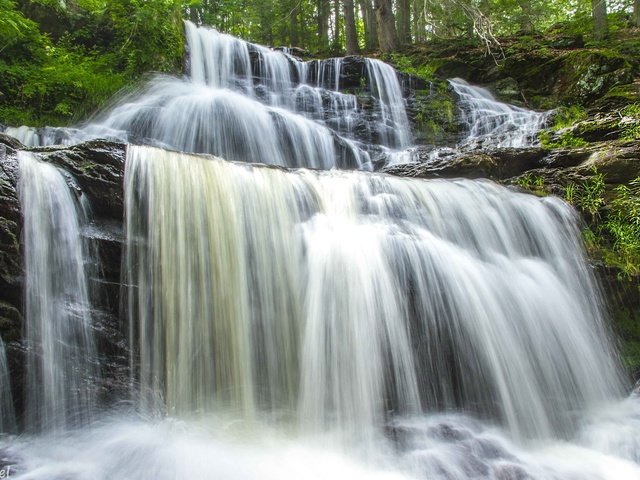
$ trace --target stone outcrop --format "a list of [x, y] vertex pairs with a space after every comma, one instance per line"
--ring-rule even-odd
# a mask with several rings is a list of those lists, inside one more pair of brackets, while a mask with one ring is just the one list
[[385, 173], [414, 178], [487, 178], [508, 183], [515, 183], [519, 177], [525, 174], [541, 176], [556, 183], [565, 184], [569, 181], [583, 180], [596, 169], [605, 176], [605, 182], [611, 186], [626, 183], [640, 176], [640, 141], [598, 142], [583, 148], [549, 149], [540, 147], [528, 148], [510, 148], [468, 152], [452, 150], [434, 160], [430, 158], [431, 148], [418, 146], [414, 154], [414, 162], [386, 167], [381, 170]]

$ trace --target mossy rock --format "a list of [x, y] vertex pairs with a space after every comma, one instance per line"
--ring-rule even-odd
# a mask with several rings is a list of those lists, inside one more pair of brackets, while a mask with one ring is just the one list
[[431, 89], [417, 92], [413, 103], [414, 107], [408, 110], [408, 115], [414, 121], [416, 142], [425, 144], [443, 146], [457, 143], [460, 139], [462, 133], [462, 129], [458, 122], [455, 96], [449, 88], [447, 83], [442, 81], [434, 81]]
[[603, 96], [611, 89], [617, 86], [632, 83], [634, 79], [633, 69], [626, 59], [610, 50], [589, 50], [569, 52], [561, 59], [562, 65], [558, 72], [557, 80], [553, 88], [554, 95], [560, 100], [571, 103], [587, 104]]
[[640, 379], [640, 278], [623, 276], [617, 268], [600, 266], [596, 270], [597, 275], [604, 290], [609, 315], [612, 321], [612, 327], [619, 340], [619, 348], [622, 362], [632, 376], [636, 380]]
[[632, 103], [640, 102], [640, 81], [636, 81], [633, 83], [618, 85], [610, 89], [599, 99], [595, 102], [594, 107], [596, 110], [605, 112], [621, 108]]

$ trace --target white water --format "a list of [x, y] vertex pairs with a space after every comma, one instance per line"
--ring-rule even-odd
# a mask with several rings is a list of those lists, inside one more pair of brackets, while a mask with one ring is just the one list
[[537, 112], [498, 101], [487, 89], [477, 86], [470, 85], [462, 79], [453, 79], [449, 82], [459, 98], [458, 107], [462, 123], [466, 126], [467, 136], [461, 145], [466, 148], [490, 147], [495, 148], [526, 147], [535, 145], [537, 141], [536, 135], [543, 126], [548, 116], [548, 112]]
[[380, 136], [383, 140], [383, 144], [403, 149], [410, 146], [411, 140], [410, 127], [405, 108], [405, 103], [396, 73], [393, 69], [383, 62], [372, 59], [367, 59], [367, 73], [371, 81], [374, 96], [379, 100], [378, 110], [379, 116], [377, 126], [381, 130]]
[[128, 278], [133, 345], [138, 344], [140, 382], [143, 391], [160, 392], [169, 411], [181, 414], [231, 408], [247, 418], [293, 414], [298, 429], [321, 432], [339, 427], [349, 435], [361, 436], [383, 424], [389, 410], [404, 416], [441, 409], [462, 409], [496, 421], [517, 438], [569, 437], [574, 431], [577, 412], [591, 410], [619, 395], [621, 388], [600, 311], [601, 300], [583, 258], [573, 212], [561, 201], [517, 194], [484, 182], [422, 182], [354, 173], [287, 173], [276, 169], [246, 167], [143, 147], [131, 147], [126, 167]]
[[411, 134], [400, 85], [394, 68], [377, 60], [365, 59], [366, 68], [362, 72], [375, 103], [372, 115], [361, 107], [355, 95], [340, 92], [340, 74], [344, 60], [340, 58], [308, 62], [302, 62], [288, 54], [245, 42], [237, 38], [185, 22], [189, 75], [184, 78], [158, 76], [138, 91], [120, 100], [91, 123], [78, 129], [35, 129], [27, 127], [9, 128], [4, 132], [16, 137], [29, 147], [59, 143], [71, 144], [96, 138], [104, 138], [150, 144], [181, 151], [216, 154], [227, 159], [294, 167], [371, 169], [370, 150], [380, 148], [403, 149], [411, 144]]
[[25, 341], [27, 348], [25, 399], [25, 428], [30, 431], [57, 430], [85, 423], [90, 419], [95, 401], [92, 384], [96, 381], [97, 369], [91, 324], [86, 268], [86, 247], [81, 236], [81, 229], [85, 219], [85, 212], [73, 194], [63, 173], [52, 165], [41, 162], [31, 153], [19, 151], [19, 194], [24, 220], [23, 237], [25, 281]]
[[127, 274], [135, 382], [141, 415], [120, 409], [88, 427], [63, 433], [16, 437], [0, 442], [0, 453], [11, 462], [15, 479], [313, 479], [330, 478], [386, 480], [435, 479], [635, 480], [639, 477], [640, 403], [636, 397], [621, 401], [622, 387], [600, 311], [601, 301], [582, 256], [573, 212], [559, 200], [515, 193], [485, 181], [420, 181], [354, 172], [292, 172], [173, 153], [147, 147], [130, 147], [126, 172]]
[[15, 431], [16, 427], [15, 413], [13, 404], [13, 400], [10, 382], [10, 374], [5, 349], [5, 344], [0, 336], [0, 436], [4, 433], [11, 433]]
[[[430, 163], [436, 163], [441, 164], [465, 152], [501, 148], [526, 148], [538, 145], [537, 134], [547, 121], [550, 112], [537, 112], [505, 103], [498, 100], [487, 89], [469, 84], [464, 80], [457, 78], [448, 81], [458, 98], [457, 106], [459, 122], [463, 125], [464, 137], [457, 145], [435, 148], [419, 161]], [[416, 162], [416, 148], [407, 149], [388, 153], [387, 165], [391, 165]]]
[[[25, 434], [0, 438], [0, 466], [10, 463], [14, 479], [337, 479], [636, 480], [640, 477], [640, 399], [623, 399], [625, 389], [602, 314], [602, 300], [583, 256], [574, 212], [559, 200], [518, 194], [488, 182], [408, 180], [359, 172], [285, 171], [131, 145], [125, 173], [127, 247], [123, 263], [133, 379], [131, 397], [108, 412], [95, 410], [96, 369], [86, 278], [86, 248], [80, 234], [86, 216], [61, 171], [20, 152], [25, 255], [28, 362]], [[355, 96], [339, 93], [341, 59], [312, 64], [211, 31], [188, 26], [192, 79], [156, 78], [141, 93], [123, 100], [98, 123], [70, 133], [77, 139], [104, 135], [214, 153], [244, 161], [329, 168], [334, 165], [367, 168], [369, 160], [356, 131], [392, 147], [407, 142], [391, 127], [403, 124], [394, 78], [383, 64], [367, 63], [373, 93], [380, 101], [374, 122], [362, 124]], [[477, 144], [501, 141], [490, 132]]]

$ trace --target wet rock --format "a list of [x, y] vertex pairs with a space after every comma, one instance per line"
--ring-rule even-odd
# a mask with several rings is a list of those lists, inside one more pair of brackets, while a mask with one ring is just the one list
[[571, 52], [560, 58], [561, 66], [557, 74], [557, 80], [552, 89], [558, 98], [570, 98], [585, 103], [595, 100], [605, 94], [608, 90], [617, 85], [633, 83], [634, 78], [632, 66], [622, 57], [608, 52], [587, 50]]
[[[15, 150], [3, 143], [0, 146], [0, 293], [0, 300], [8, 303], [19, 309], [21, 304], [22, 266], [20, 245], [21, 223], [21, 217], [19, 199], [17, 190], [18, 166]], [[0, 328], [0, 335], [4, 336], [7, 332]]]
[[20, 150], [26, 148], [20, 141], [13, 137], [9, 135], [3, 134], [5, 133], [0, 133], [0, 145], [5, 145], [3, 146], [9, 147], [14, 150]]
[[362, 87], [366, 78], [366, 61], [364, 57], [358, 56], [348, 56], [343, 58], [340, 74], [340, 79], [339, 83], [340, 89], [357, 89]]
[[433, 158], [432, 149], [418, 147], [413, 155], [414, 163], [389, 166], [382, 169], [383, 173], [416, 178], [460, 178], [488, 178], [500, 180], [516, 176], [529, 170], [545, 166], [546, 158], [550, 151], [540, 148], [514, 148], [496, 149], [482, 152], [478, 151], [462, 152], [454, 150], [443, 150], [437, 157]]
[[404, 177], [417, 178], [455, 178], [459, 177], [472, 178], [492, 178], [497, 170], [497, 165], [494, 159], [489, 155], [482, 153], [464, 153], [441, 157], [434, 159], [428, 158], [429, 151], [425, 152], [420, 149], [414, 153], [415, 162], [389, 166], [383, 168], [380, 172]]
[[459, 427], [455, 425], [446, 423], [442, 423], [429, 430], [429, 434], [435, 438], [447, 441], [457, 441], [468, 440], [472, 438], [471, 432], [464, 428]]
[[596, 145], [593, 152], [588, 159], [575, 167], [576, 172], [584, 175], [588, 175], [592, 172], [594, 168], [604, 175], [606, 184], [616, 184], [627, 183], [640, 176], [640, 141], [631, 141], [629, 142], [619, 142]]
[[489, 153], [494, 159], [497, 165], [497, 169], [496, 178], [502, 179], [517, 175], [528, 170], [541, 167], [545, 165], [545, 159], [550, 151], [541, 147], [532, 147], [530, 148], [515, 148], [493, 149]]
[[523, 104], [523, 97], [518, 83], [513, 77], [508, 77], [499, 80], [488, 86], [489, 89], [496, 94], [496, 96], [502, 100], [512, 104]]
[[100, 140], [96, 140], [52, 151], [47, 151], [41, 156], [43, 160], [59, 166], [71, 174], [76, 180], [82, 191], [88, 195], [95, 215], [115, 219], [123, 219], [123, 190], [124, 170], [126, 155], [126, 146], [122, 144]]
[[0, 299], [0, 335], [4, 342], [11, 342], [19, 340], [23, 323], [23, 317], [21, 312], [15, 304], [5, 301], [4, 299]]

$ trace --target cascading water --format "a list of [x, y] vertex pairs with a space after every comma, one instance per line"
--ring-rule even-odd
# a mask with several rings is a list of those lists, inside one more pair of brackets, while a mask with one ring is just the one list
[[324, 431], [340, 427], [357, 433], [381, 426], [389, 409], [398, 415], [457, 408], [496, 418], [518, 438], [570, 437], [575, 425], [574, 413], [600, 405], [620, 392], [620, 385], [602, 324], [599, 298], [581, 254], [572, 212], [562, 202], [515, 194], [486, 182], [412, 182], [388, 177], [338, 173], [321, 174], [246, 167], [142, 147], [130, 147], [127, 168], [127, 214], [129, 310], [140, 357], [139, 377], [142, 389], [162, 393], [170, 411], [181, 413], [237, 407], [248, 416], [294, 410], [302, 428]]
[[[62, 436], [25, 436], [0, 444], [0, 452], [15, 461], [18, 478], [229, 479], [357, 478], [368, 479], [542, 479], [636, 480], [640, 475], [637, 438], [640, 431], [640, 402], [632, 398], [620, 403], [622, 385], [601, 315], [599, 294], [583, 258], [573, 211], [560, 200], [515, 193], [489, 182], [408, 180], [359, 172], [286, 171], [142, 147], [129, 147], [125, 178], [127, 247], [124, 260], [135, 394], [141, 401], [142, 419], [122, 410], [106, 414], [101, 422]], [[169, 418], [152, 420], [161, 411]]]
[[[637, 480], [640, 476], [640, 398], [623, 399], [624, 383], [604, 320], [600, 295], [583, 255], [574, 211], [560, 200], [520, 194], [486, 181], [411, 180], [359, 172], [286, 170], [140, 146], [128, 146], [124, 181], [126, 246], [123, 259], [123, 307], [129, 331], [131, 395], [107, 411], [96, 408], [95, 390], [99, 376], [87, 282], [87, 247], [81, 232], [88, 216], [73, 193], [80, 191], [68, 174], [20, 151], [20, 198], [24, 219], [26, 376], [24, 434], [0, 437], [0, 469], [10, 463], [12, 479], [223, 479], [520, 480]], [[372, 59], [364, 63], [375, 110], [372, 118], [364, 117], [356, 96], [340, 92], [344, 59], [309, 62], [186, 23], [190, 76], [183, 79], [158, 77], [82, 130], [16, 131], [31, 143], [72, 142], [103, 136], [143, 142], [189, 151], [221, 154], [233, 160], [291, 166], [370, 168], [367, 142], [378, 142], [386, 149], [403, 148], [412, 143], [400, 88], [393, 69]], [[451, 83], [464, 102], [483, 114], [467, 116], [470, 135], [465, 148], [525, 142], [536, 115], [512, 107], [494, 106], [484, 92], [456, 81]], [[0, 431], [16, 431], [5, 388], [7, 367], [0, 340]]]
[[12, 433], [16, 431], [15, 413], [13, 403], [8, 364], [5, 349], [5, 344], [0, 336], [0, 436], [4, 433]]
[[362, 73], [376, 102], [375, 112], [372, 116], [359, 106], [356, 95], [339, 92], [343, 58], [303, 62], [285, 53], [245, 42], [237, 38], [185, 22], [189, 75], [184, 78], [159, 76], [141, 90], [123, 99], [96, 120], [80, 129], [50, 129], [46, 132], [25, 127], [5, 131], [29, 146], [47, 145], [54, 142], [73, 143], [99, 138], [141, 142], [187, 152], [211, 153], [232, 160], [264, 163], [294, 167], [371, 169], [370, 150], [407, 148], [412, 140], [402, 92], [394, 68], [377, 60], [363, 59], [366, 67]]
[[98, 370], [93, 339], [86, 269], [87, 249], [81, 235], [85, 214], [81, 204], [75, 199], [62, 172], [50, 164], [41, 162], [30, 152], [18, 152], [20, 170], [19, 190], [24, 222], [23, 234], [25, 281], [25, 340], [28, 350], [26, 366], [25, 405], [25, 426], [29, 431], [56, 430], [85, 423], [91, 418], [95, 402], [95, 384]]
[[380, 136], [383, 140], [383, 144], [399, 148], [407, 148], [410, 144], [410, 129], [404, 101], [396, 73], [390, 66], [378, 60], [368, 59], [367, 64], [368, 76], [371, 82], [374, 96], [379, 100], [378, 108], [380, 116], [378, 120], [378, 127], [381, 131]]
[[[458, 97], [457, 106], [459, 122], [463, 125], [464, 137], [457, 145], [435, 148], [429, 151], [427, 155], [420, 158], [422, 162], [434, 164], [448, 163], [452, 157], [465, 152], [501, 148], [521, 148], [532, 147], [537, 144], [537, 133], [544, 127], [550, 112], [537, 112], [498, 101], [489, 90], [478, 86], [474, 86], [461, 79], [450, 79], [449, 84]], [[415, 149], [407, 149], [389, 154], [387, 164], [415, 163]]]
[[484, 144], [493, 148], [524, 147], [533, 145], [536, 141], [536, 134], [543, 126], [548, 116], [548, 112], [537, 112], [498, 101], [486, 88], [470, 85], [462, 79], [453, 79], [448, 81], [459, 98], [458, 106], [461, 123], [466, 126], [467, 136], [461, 146], [468, 148], [478, 148]]

